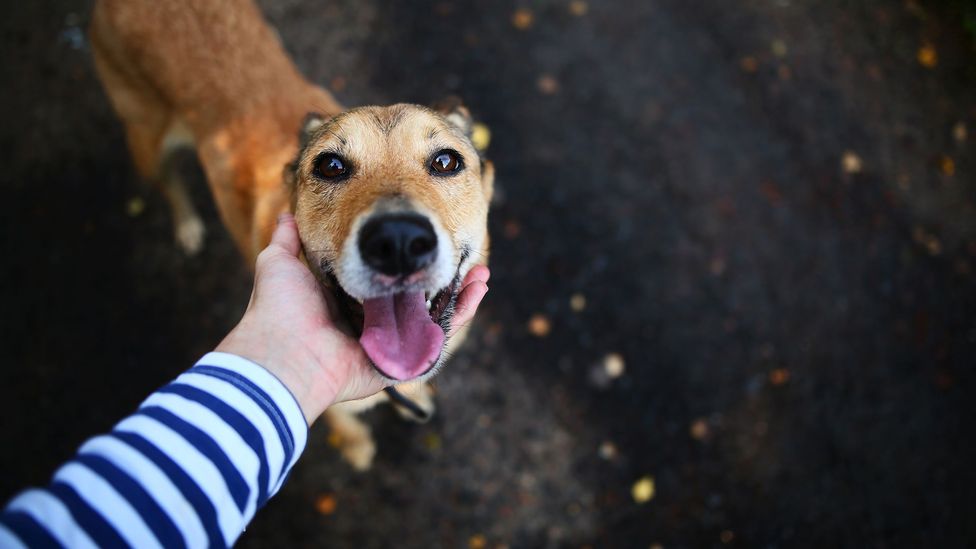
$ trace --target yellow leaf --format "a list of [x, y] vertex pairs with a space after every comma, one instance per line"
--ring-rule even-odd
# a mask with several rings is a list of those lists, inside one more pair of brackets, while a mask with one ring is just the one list
[[631, 493], [633, 498], [636, 503], [641, 504], [645, 503], [653, 498], [655, 494], [655, 483], [653, 477], [649, 476], [645, 476], [638, 480], [632, 487]]
[[472, 127], [471, 141], [475, 148], [480, 152], [486, 151], [491, 141], [491, 133], [489, 128], [483, 123], [475, 123]]
[[625, 362], [622, 356], [618, 353], [609, 353], [604, 358], [603, 364], [606, 373], [611, 379], [615, 379], [623, 375], [625, 368]]
[[923, 66], [930, 69], [935, 67], [938, 62], [938, 55], [936, 50], [931, 44], [924, 44], [917, 52], [917, 61]]
[[145, 204], [144, 200], [140, 197], [134, 197], [128, 201], [126, 205], [126, 213], [131, 217], [136, 217], [142, 214], [145, 209]]

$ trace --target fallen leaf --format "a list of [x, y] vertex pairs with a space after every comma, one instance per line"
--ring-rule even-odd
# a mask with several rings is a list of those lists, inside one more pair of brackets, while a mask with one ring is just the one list
[[776, 386], [780, 386], [786, 383], [790, 378], [790, 372], [785, 368], [779, 368], [772, 370], [769, 374], [769, 380], [772, 385]]
[[917, 60], [922, 66], [930, 69], [935, 67], [938, 62], [938, 55], [936, 49], [930, 44], [925, 44], [919, 48], [916, 56]]
[[955, 124], [953, 128], [953, 136], [956, 141], [961, 143], [967, 140], [968, 134], [967, 127], [964, 122], [960, 121]]
[[526, 30], [531, 27], [534, 21], [534, 15], [528, 8], [519, 8], [512, 14], [512, 23], [514, 27], [520, 30]]
[[950, 177], [955, 174], [955, 164], [954, 160], [950, 157], [946, 155], [941, 155], [939, 159], [939, 169], [942, 174]]
[[936, 256], [941, 254], [942, 248], [941, 242], [937, 236], [929, 232], [923, 227], [920, 225], [915, 225], [912, 230], [912, 237], [915, 242], [925, 248], [931, 255]]
[[707, 420], [704, 418], [698, 418], [692, 422], [689, 429], [689, 433], [692, 438], [699, 441], [707, 438], [711, 432]]
[[552, 95], [558, 92], [560, 86], [556, 78], [549, 74], [542, 74], [537, 81], [537, 87], [540, 92], [545, 95]]
[[609, 441], [605, 441], [600, 444], [598, 450], [598, 454], [601, 458], [609, 461], [615, 459], [618, 454], [618, 451], [616, 446], [613, 442]]
[[471, 141], [475, 148], [480, 152], [486, 151], [489, 146], [491, 139], [491, 133], [489, 128], [483, 123], [473, 123], [471, 131]]
[[604, 357], [603, 364], [604, 369], [608, 377], [614, 380], [624, 374], [625, 368], [625, 362], [623, 357], [618, 353], [609, 353]]
[[330, 515], [334, 513], [337, 507], [337, 501], [335, 496], [331, 494], [322, 494], [316, 500], [315, 507], [318, 513], [322, 515]]
[[750, 56], [746, 56], [741, 58], [739, 63], [741, 70], [747, 73], [753, 73], [758, 72], [759, 64], [755, 57]]
[[519, 236], [521, 229], [520, 225], [517, 221], [513, 219], [508, 219], [504, 224], [503, 229], [503, 233], [505, 237], [509, 239], [513, 239]]
[[126, 212], [129, 217], [137, 217], [143, 213], [145, 209], [145, 201], [140, 197], [133, 197], [127, 202], [126, 207]]
[[574, 293], [570, 298], [569, 302], [571, 310], [575, 312], [581, 312], [585, 309], [586, 305], [586, 299], [584, 295], [580, 293]]
[[655, 485], [653, 477], [649, 476], [644, 476], [632, 485], [631, 493], [632, 497], [636, 503], [641, 504], [648, 502], [655, 496]]
[[486, 538], [482, 534], [477, 534], [470, 537], [468, 541], [468, 545], [469, 549], [484, 549], [487, 544]]
[[860, 156], [854, 152], [849, 150], [843, 153], [842, 160], [842, 168], [845, 173], [850, 174], [855, 174], [860, 173], [863, 169], [863, 162]]
[[782, 40], [778, 39], [771, 42], [771, 50], [774, 55], [779, 58], [782, 58], [786, 56], [788, 52], [787, 44]]
[[528, 324], [528, 329], [531, 334], [537, 337], [545, 337], [551, 332], [551, 324], [549, 320], [546, 316], [537, 313], [530, 318]]
[[432, 432], [427, 434], [424, 438], [424, 443], [426, 447], [429, 451], [438, 451], [442, 446], [442, 441], [438, 434]]
[[578, 17], [584, 16], [588, 10], [588, 5], [585, 1], [579, 0], [574, 0], [570, 2], [568, 7], [571, 14]]

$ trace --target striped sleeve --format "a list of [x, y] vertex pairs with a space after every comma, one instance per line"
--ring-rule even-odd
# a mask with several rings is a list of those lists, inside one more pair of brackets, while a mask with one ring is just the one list
[[224, 547], [232, 545], [254, 515], [279, 488], [306, 445], [308, 427], [296, 400], [281, 382], [261, 366], [231, 354], [209, 353], [189, 370], [145, 400], [135, 413], [118, 423], [110, 433], [95, 437], [83, 444], [74, 458], [56, 471], [50, 486], [28, 490], [14, 498], [0, 514], [0, 547]]

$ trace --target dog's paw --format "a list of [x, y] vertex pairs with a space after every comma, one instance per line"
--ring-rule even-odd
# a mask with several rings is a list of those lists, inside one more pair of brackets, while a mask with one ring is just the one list
[[376, 451], [376, 447], [371, 438], [363, 438], [346, 441], [343, 441], [340, 451], [344, 459], [358, 472], [364, 472], [370, 470]]
[[185, 254], [189, 256], [193, 256], [200, 252], [203, 246], [206, 231], [203, 221], [197, 217], [191, 217], [179, 221], [175, 229], [175, 238], [178, 245]]

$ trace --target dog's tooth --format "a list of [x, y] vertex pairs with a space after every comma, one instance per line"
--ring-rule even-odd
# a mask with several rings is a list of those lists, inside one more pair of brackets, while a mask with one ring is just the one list
[[426, 307], [430, 310], [432, 306], [432, 302], [429, 298], [426, 302]]

